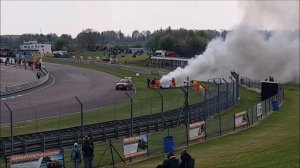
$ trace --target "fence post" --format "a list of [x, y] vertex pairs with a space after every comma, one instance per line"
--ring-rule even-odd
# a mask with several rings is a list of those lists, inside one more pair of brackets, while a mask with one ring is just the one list
[[11, 136], [10, 134], [11, 142], [11, 153], [10, 153], [12, 157], [13, 153], [13, 118], [12, 111], [6, 102], [4, 102], [5, 106], [7, 107], [10, 112], [10, 132]]
[[254, 117], [253, 116], [254, 109], [253, 111], [253, 107], [252, 105], [251, 112], [252, 124], [252, 126], [254, 122], [253, 121]]
[[81, 119], [81, 141], [83, 144], [83, 140], [84, 136], [83, 138], [84, 131], [83, 126], [83, 105], [79, 98], [76, 96], [75, 97], [76, 99], [80, 105]]
[[117, 103], [115, 101], [114, 106], [114, 113], [115, 111], [114, 116], [114, 120], [117, 120], [117, 116], [116, 118], [117, 115], [116, 113], [117, 109], [116, 111], [117, 107], [116, 108], [117, 104], [116, 106]]
[[45, 143], [46, 139], [45, 141], [45, 136], [43, 136], [42, 141], [43, 141], [42, 146], [42, 150], [44, 153], [46, 146], [45, 148], [46, 144], [45, 146], [46, 141]]
[[265, 113], [266, 115], [267, 113], [267, 107], [266, 100], [264, 100]]
[[235, 114], [233, 114], [233, 118], [234, 126], [233, 124], [234, 130], [235, 133]]
[[162, 122], [163, 126], [162, 131], [166, 128], [165, 120], [164, 111], [164, 101], [163, 96], [160, 91], [157, 90], [157, 89], [153, 89], [160, 95], [161, 99], [161, 112]]
[[228, 109], [229, 105], [228, 101], [229, 103], [229, 95], [228, 91], [229, 93], [228, 82], [223, 78], [222, 77], [223, 80], [226, 84], [226, 109]]
[[189, 91], [189, 76], [188, 78], [187, 76], [186, 81], [183, 82], [186, 84], [186, 89], [183, 88], [185, 87], [180, 86], [182, 87], [180, 87], [182, 91], [184, 94], [185, 99], [184, 104], [184, 108], [185, 114], [184, 112], [185, 116], [184, 117], [185, 121], [186, 137], [186, 143], [187, 147], [189, 144], [188, 129], [188, 124], [190, 120], [189, 119], [190, 115], [188, 114], [190, 113], [189, 108], [189, 104], [188, 100], [189, 94], [188, 95]]
[[219, 108], [220, 104], [220, 85], [222, 85], [221, 80], [220, 83], [215, 82], [215, 79], [214, 81], [215, 85], [217, 85], [217, 90], [218, 94], [217, 99], [217, 111], [219, 119], [219, 133], [221, 137], [222, 133], [222, 128], [221, 121], [220, 110], [220, 106]]
[[131, 137], [133, 134], [133, 100], [131, 96], [126, 92], [126, 95], [130, 98], [131, 106]]
[[231, 76], [229, 76], [229, 77], [232, 82], [232, 96], [233, 94], [232, 98], [233, 100], [232, 104], [234, 107], [235, 103], [235, 99], [234, 96], [235, 92], [234, 91], [234, 87], [235, 83]]
[[272, 102], [270, 98], [269, 97], [269, 112], [273, 111], [272, 110], [271, 108], [271, 104]]

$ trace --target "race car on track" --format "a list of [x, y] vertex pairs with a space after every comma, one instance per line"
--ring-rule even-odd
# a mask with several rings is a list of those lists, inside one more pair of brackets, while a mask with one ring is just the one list
[[124, 77], [126, 78], [122, 79], [117, 83], [116, 84], [116, 90], [132, 90], [133, 87], [131, 78], [129, 77]]

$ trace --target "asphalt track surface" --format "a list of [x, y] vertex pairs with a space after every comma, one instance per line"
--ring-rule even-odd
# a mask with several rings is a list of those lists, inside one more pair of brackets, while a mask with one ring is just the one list
[[[80, 106], [78, 102], [75, 98], [76, 95], [83, 104], [83, 110], [85, 111], [101, 107], [122, 101], [127, 100], [128, 98], [124, 91], [115, 91], [115, 85], [120, 79], [120, 78], [103, 72], [87, 69], [64, 65], [46, 63], [45, 66], [51, 75], [49, 80], [44, 84], [36, 88], [21, 92], [2, 99], [1, 102], [1, 124], [10, 123], [10, 117], [9, 112], [4, 103], [5, 101], [10, 107], [13, 112], [13, 122], [17, 122], [62, 115], [79, 112], [80, 110]], [[127, 92], [132, 95], [134, 91]]]
[[24, 67], [14, 66], [9, 66], [11, 65], [6, 66], [3, 64], [2, 63], [0, 68], [1, 86], [1, 90], [5, 90], [5, 87], [8, 86], [12, 86], [23, 83], [29, 82], [35, 80], [37, 80], [36, 71], [36, 70], [33, 71], [29, 68], [28, 67], [26, 71]]

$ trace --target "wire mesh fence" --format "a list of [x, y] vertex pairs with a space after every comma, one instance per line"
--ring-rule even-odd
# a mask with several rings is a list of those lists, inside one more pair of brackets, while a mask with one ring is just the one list
[[[83, 124], [88, 125], [112, 121], [118, 124], [121, 120], [130, 118], [131, 110], [134, 117], [150, 116], [158, 113], [158, 118], [149, 119], [144, 117], [146, 121], [134, 120], [134, 134], [148, 133], [149, 153], [141, 158], [163, 152], [164, 143], [163, 138], [171, 135], [174, 139], [176, 148], [183, 147], [189, 144], [187, 128], [187, 124], [199, 121], [205, 121], [205, 140], [217, 137], [247, 128], [265, 118], [272, 112], [274, 104], [283, 102], [284, 97], [283, 90], [276, 95], [262, 102], [258, 103], [251, 108], [246, 110], [242, 120], [246, 120], [247, 124], [240, 127], [236, 127], [237, 120], [234, 113], [230, 112], [224, 112], [236, 103], [235, 84], [219, 79], [219, 81], [208, 81], [208, 90], [203, 89], [201, 96], [194, 94], [190, 94], [188, 108], [190, 110], [187, 114], [185, 103], [185, 98], [184, 94], [180, 94], [169, 96], [162, 96], [164, 97], [155, 96], [145, 99], [134, 99], [131, 107], [129, 102], [116, 103], [112, 103], [104, 107], [100, 105], [92, 110], [84, 106]], [[77, 127], [80, 123], [80, 117], [79, 113], [75, 115], [64, 114], [64, 107], [60, 107], [56, 109], [51, 109], [58, 114], [54, 117], [45, 119], [37, 119], [44, 115], [42, 110], [35, 108], [34, 120], [26, 125], [22, 124], [14, 128], [16, 135], [26, 133], [26, 129], [34, 127], [36, 132], [43, 132], [51, 130], [63, 130], [68, 127], [72, 126]], [[108, 145], [108, 140], [111, 139], [114, 146], [118, 152], [123, 156], [123, 144], [122, 137], [130, 136], [130, 129], [127, 123], [124, 136], [120, 131], [122, 128], [117, 126], [111, 127], [110, 131], [101, 126], [101, 136], [97, 140], [96, 131], [99, 131], [99, 126], [94, 126], [95, 130], [89, 130], [95, 141], [95, 157], [93, 162], [95, 167], [108, 165], [112, 164], [111, 156], [112, 152], [103, 153]], [[67, 133], [58, 136], [56, 141], [62, 144], [59, 146], [65, 150], [65, 163], [69, 168], [72, 164], [69, 157], [71, 148], [70, 147], [75, 141], [80, 142], [80, 135], [77, 129], [77, 134], [73, 137], [71, 141], [66, 141], [63, 136]], [[4, 168], [5, 164], [9, 165], [10, 147], [9, 142], [2, 143], [1, 154], [8, 157], [2, 158], [1, 164]], [[26, 143], [22, 142], [20, 151], [27, 152]], [[45, 122], [42, 120], [53, 120], [50, 129], [48, 124], [44, 127]], [[44, 147], [38, 147], [44, 150], [51, 147], [45, 145], [48, 140], [44, 140]], [[2, 137], [9, 136], [8, 132], [2, 131]], [[114, 163], [122, 162], [120, 158], [115, 157]], [[185, 113], [191, 119], [185, 120]], [[80, 108], [79, 104], [72, 104]], [[194, 92], [190, 86], [191, 93]], [[159, 117], [161, 112], [163, 117]], [[99, 159], [103, 155], [103, 160]], [[131, 159], [126, 161], [130, 163]], [[102, 136], [106, 137], [103, 140]], [[146, 124], [141, 123], [146, 122]]]

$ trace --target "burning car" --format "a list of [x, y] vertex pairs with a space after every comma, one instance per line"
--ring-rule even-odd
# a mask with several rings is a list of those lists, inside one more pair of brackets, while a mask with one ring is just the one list
[[132, 90], [133, 87], [131, 77], [124, 77], [126, 78], [122, 79], [117, 83], [116, 84], [116, 90]]

